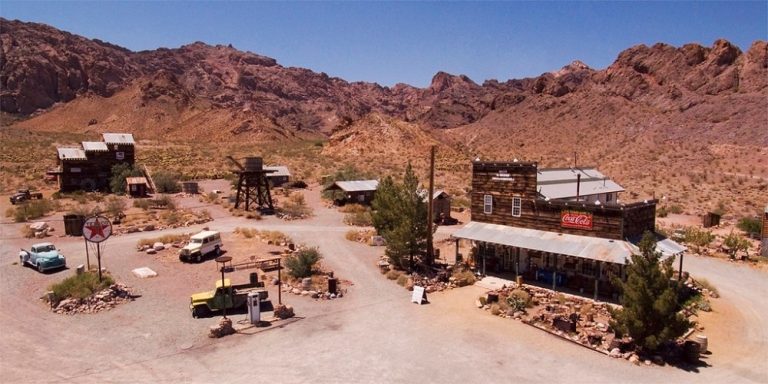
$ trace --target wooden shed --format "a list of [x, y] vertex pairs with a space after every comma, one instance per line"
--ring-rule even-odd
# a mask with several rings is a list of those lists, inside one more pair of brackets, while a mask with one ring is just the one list
[[144, 177], [127, 177], [126, 180], [126, 184], [127, 194], [132, 197], [143, 197], [147, 196], [148, 186], [148, 180]]
[[287, 166], [264, 166], [264, 170], [270, 170], [275, 171], [266, 175], [267, 179], [273, 187], [279, 187], [289, 182], [291, 175]]
[[708, 213], [702, 216], [702, 223], [704, 228], [708, 228], [716, 226], [719, 226], [720, 224], [721, 215], [716, 213], [710, 212], [708, 212]]
[[433, 220], [442, 222], [450, 218], [451, 214], [451, 200], [450, 195], [446, 192], [442, 190], [438, 190], [433, 192]]
[[334, 198], [334, 204], [341, 205], [348, 203], [369, 204], [373, 201], [379, 182], [376, 180], [357, 180], [355, 181], [338, 181], [326, 188], [325, 191], [339, 191], [341, 196]]

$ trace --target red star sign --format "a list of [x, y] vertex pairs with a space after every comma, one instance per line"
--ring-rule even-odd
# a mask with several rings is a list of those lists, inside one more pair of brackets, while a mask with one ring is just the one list
[[87, 220], [84, 226], [83, 231], [84, 236], [88, 241], [95, 242], [100, 242], [107, 239], [111, 234], [111, 225], [107, 219], [103, 217], [96, 217]]
[[96, 237], [96, 235], [98, 235], [102, 237], [105, 237], [104, 231], [104, 227], [99, 220], [97, 220], [93, 223], [88, 224], [90, 225], [86, 225], [86, 228], [90, 231], [91, 235], [91, 237]]

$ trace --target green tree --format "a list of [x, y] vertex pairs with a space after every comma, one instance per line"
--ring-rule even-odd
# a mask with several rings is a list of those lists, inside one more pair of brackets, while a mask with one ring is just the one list
[[322, 258], [317, 248], [306, 248], [298, 251], [293, 255], [287, 257], [285, 261], [286, 266], [290, 275], [297, 278], [311, 277], [315, 264]]
[[179, 178], [178, 174], [170, 172], [164, 171], [159, 171], [153, 175], [153, 181], [158, 193], [176, 193], [181, 191], [181, 188], [178, 182]]
[[111, 170], [110, 188], [113, 193], [121, 195], [126, 193], [126, 177], [138, 177], [143, 176], [143, 172], [139, 168], [135, 168], [127, 163], [121, 163], [113, 166]]
[[627, 278], [626, 283], [616, 278], [613, 283], [623, 292], [621, 300], [622, 308], [614, 312], [613, 327], [623, 334], [631, 336], [637, 345], [644, 351], [654, 351], [667, 341], [673, 340], [680, 336], [692, 325], [679, 311], [680, 307], [675, 285], [672, 281], [674, 256], [660, 262], [661, 255], [656, 249], [656, 242], [654, 237], [650, 232], [646, 232], [639, 244], [640, 253], [632, 255], [632, 262], [627, 268]]
[[738, 228], [748, 234], [757, 234], [761, 233], [762, 229], [762, 223], [760, 219], [756, 217], [744, 217], [739, 220], [737, 226]]
[[[427, 248], [428, 229], [427, 216], [427, 205], [419, 188], [418, 180], [409, 162], [401, 184], [395, 183], [390, 176], [386, 178], [379, 184], [372, 206], [374, 210], [372, 216], [373, 224], [379, 234], [386, 240], [387, 248], [385, 252], [392, 264], [401, 269], [413, 269], [416, 256], [425, 255]], [[428, 263], [431, 261], [423, 259], [420, 261]]]

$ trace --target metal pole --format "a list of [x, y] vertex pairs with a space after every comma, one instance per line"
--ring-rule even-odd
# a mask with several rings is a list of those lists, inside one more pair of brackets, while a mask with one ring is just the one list
[[281, 300], [281, 296], [282, 288], [281, 290], [282, 285], [281, 276], [281, 259], [278, 259], [278, 304], [280, 305], [282, 304]]
[[428, 205], [428, 220], [427, 259], [427, 264], [432, 266], [434, 258], [433, 237], [434, 208], [433, 207], [434, 179], [434, 172], [435, 156], [436, 146], [431, 146], [430, 163], [430, 167]]
[[100, 253], [100, 243], [96, 243], [97, 245], [97, 251], [98, 269], [99, 280], [101, 283], [102, 279], [101, 258]]
[[223, 262], [221, 267], [222, 283], [222, 289], [224, 293], [223, 300], [223, 306], [222, 304], [223, 310], [223, 319], [227, 319], [226, 311], [227, 305], [226, 296], [227, 298], [227, 292], [226, 288], [224, 284], [224, 279], [225, 281], [224, 274], [225, 265]]
[[87, 241], [84, 236], [84, 240], [86, 252], [86, 271], [90, 271], [89, 251], [88, 248], [88, 241]]
[[598, 261], [597, 264], [598, 264], [597, 275], [595, 279], [594, 301], [598, 301], [598, 297], [599, 279], [601, 274], [602, 268], [602, 263]]
[[679, 268], [678, 281], [679, 279], [678, 284], [682, 284], [683, 283], [682, 279], [683, 267], [683, 254], [681, 251], [680, 256]]
[[553, 270], [553, 286], [552, 290], [555, 291], [556, 291], [556, 287], [557, 267], [557, 254], [553, 254], [554, 263]]

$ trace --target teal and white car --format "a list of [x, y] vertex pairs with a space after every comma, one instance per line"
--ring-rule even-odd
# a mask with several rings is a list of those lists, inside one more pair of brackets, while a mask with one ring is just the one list
[[21, 266], [29, 265], [35, 267], [40, 272], [44, 272], [53, 269], [62, 268], [66, 267], [66, 259], [55, 247], [52, 243], [39, 243], [33, 245], [29, 251], [22, 249], [19, 254]]

